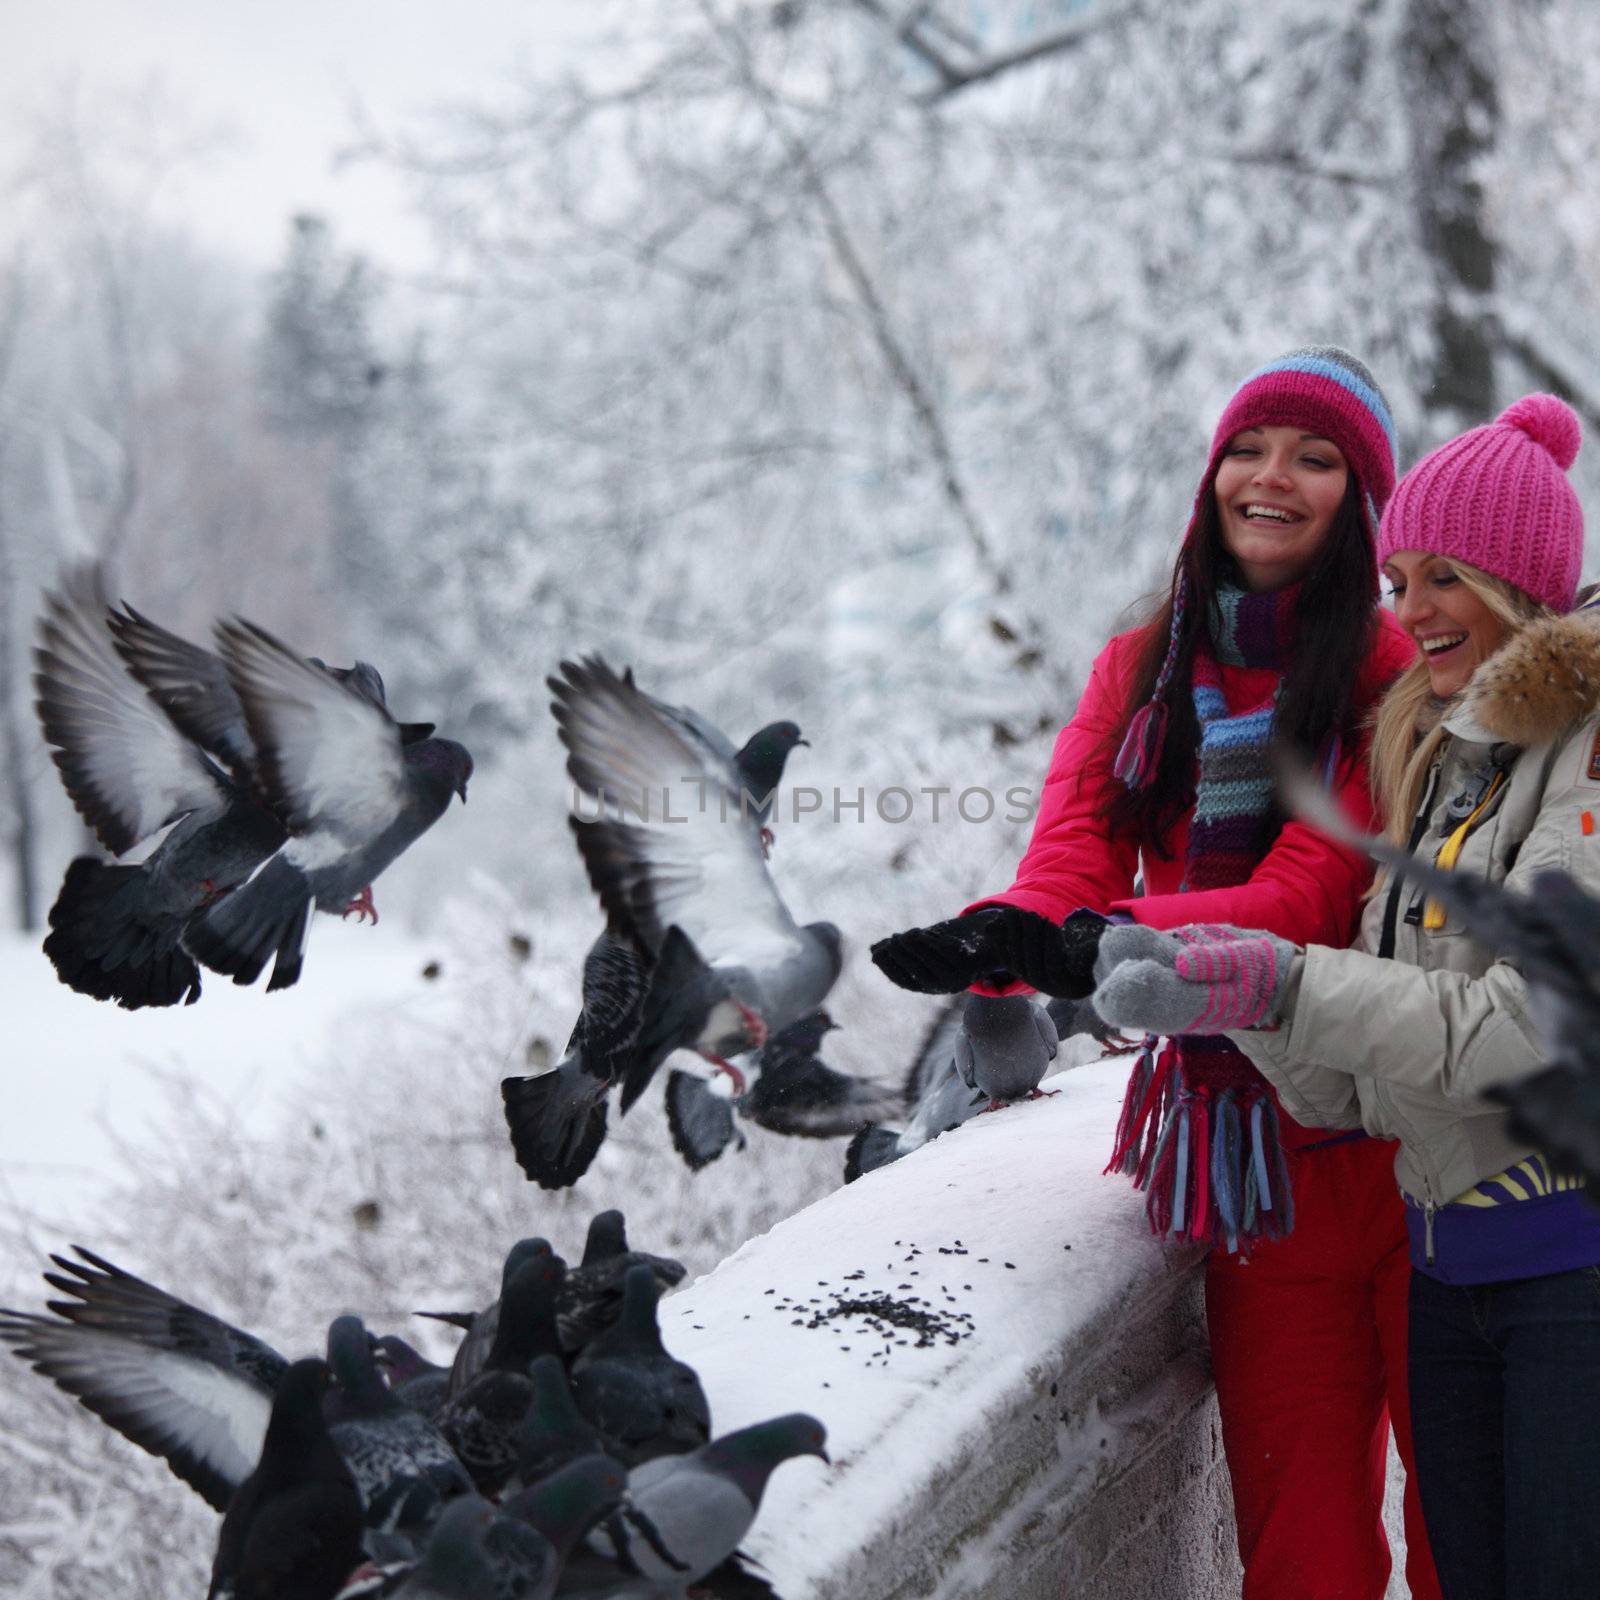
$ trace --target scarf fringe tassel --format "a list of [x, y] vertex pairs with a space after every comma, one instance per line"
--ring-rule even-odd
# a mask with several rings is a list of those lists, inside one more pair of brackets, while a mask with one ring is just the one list
[[1263, 1239], [1282, 1238], [1294, 1228], [1293, 1197], [1277, 1108], [1266, 1087], [1211, 1089], [1183, 1085], [1177, 1067], [1176, 1052], [1170, 1049], [1157, 1056], [1155, 1037], [1147, 1037], [1135, 1061], [1118, 1125], [1114, 1152], [1105, 1170], [1126, 1173], [1147, 1196], [1146, 1208], [1153, 1232], [1240, 1252]]
[[1167, 722], [1167, 707], [1163, 700], [1153, 699], [1137, 710], [1132, 718], [1113, 767], [1114, 775], [1132, 791], [1143, 787], [1153, 776], [1159, 763]]

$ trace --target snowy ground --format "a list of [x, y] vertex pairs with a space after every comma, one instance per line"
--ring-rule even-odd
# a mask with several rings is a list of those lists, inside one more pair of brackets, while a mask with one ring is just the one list
[[420, 978], [431, 947], [390, 922], [364, 927], [319, 917], [304, 975], [293, 991], [267, 996], [262, 985], [246, 990], [206, 973], [201, 1001], [194, 1006], [129, 1012], [72, 992], [57, 981], [36, 936], [0, 938], [0, 990], [6, 1013], [5, 1108], [0, 1120], [0, 1202], [65, 1231], [91, 1217], [102, 1203], [103, 1187], [126, 1143], [145, 1143], [169, 1115], [174, 1079], [244, 1122], [271, 1117], [337, 1046], [338, 1028], [356, 1026], [364, 1010], [428, 1012], [447, 1003], [438, 989]]

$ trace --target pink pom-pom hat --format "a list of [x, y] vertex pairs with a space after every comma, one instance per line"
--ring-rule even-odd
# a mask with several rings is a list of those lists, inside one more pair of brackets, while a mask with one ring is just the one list
[[1380, 562], [1400, 551], [1414, 551], [1453, 558], [1508, 582], [1558, 612], [1570, 611], [1575, 601], [1583, 554], [1584, 526], [1581, 506], [1566, 476], [1581, 444], [1581, 428], [1575, 412], [1556, 396], [1535, 393], [1519, 399], [1494, 421], [1451, 439], [1418, 462], [1401, 480], [1382, 518], [1378, 544]]

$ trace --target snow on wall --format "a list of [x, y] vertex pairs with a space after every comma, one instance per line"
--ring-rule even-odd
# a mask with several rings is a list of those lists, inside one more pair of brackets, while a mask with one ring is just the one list
[[[1111, 1059], [1057, 1075], [1053, 1097], [984, 1116], [779, 1224], [661, 1306], [666, 1343], [702, 1373], [719, 1430], [791, 1409], [811, 1410], [828, 1425], [832, 1468], [809, 1460], [786, 1465], [774, 1479], [748, 1544], [788, 1600], [881, 1600], [1058, 1597], [1180, 1596], [1198, 1600], [1239, 1592], [1229, 1493], [1208, 1374], [1197, 1254], [1165, 1247], [1149, 1235], [1139, 1200], [1124, 1181], [1101, 1176], [1128, 1066]], [[832, 1314], [842, 1300], [885, 1295], [938, 1319], [953, 1334], [920, 1346], [914, 1329], [874, 1337], [862, 1317]]]

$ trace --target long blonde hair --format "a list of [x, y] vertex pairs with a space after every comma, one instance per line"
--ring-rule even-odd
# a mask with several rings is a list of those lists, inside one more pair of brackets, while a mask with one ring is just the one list
[[[1451, 705], [1433, 696], [1426, 659], [1420, 657], [1397, 678], [1376, 709], [1369, 761], [1372, 788], [1390, 840], [1405, 847], [1428, 772], [1446, 734], [1441, 724]], [[1507, 626], [1508, 633], [1537, 618], [1552, 615], [1551, 610], [1516, 587], [1471, 565], [1448, 559], [1448, 565], [1464, 586]]]

